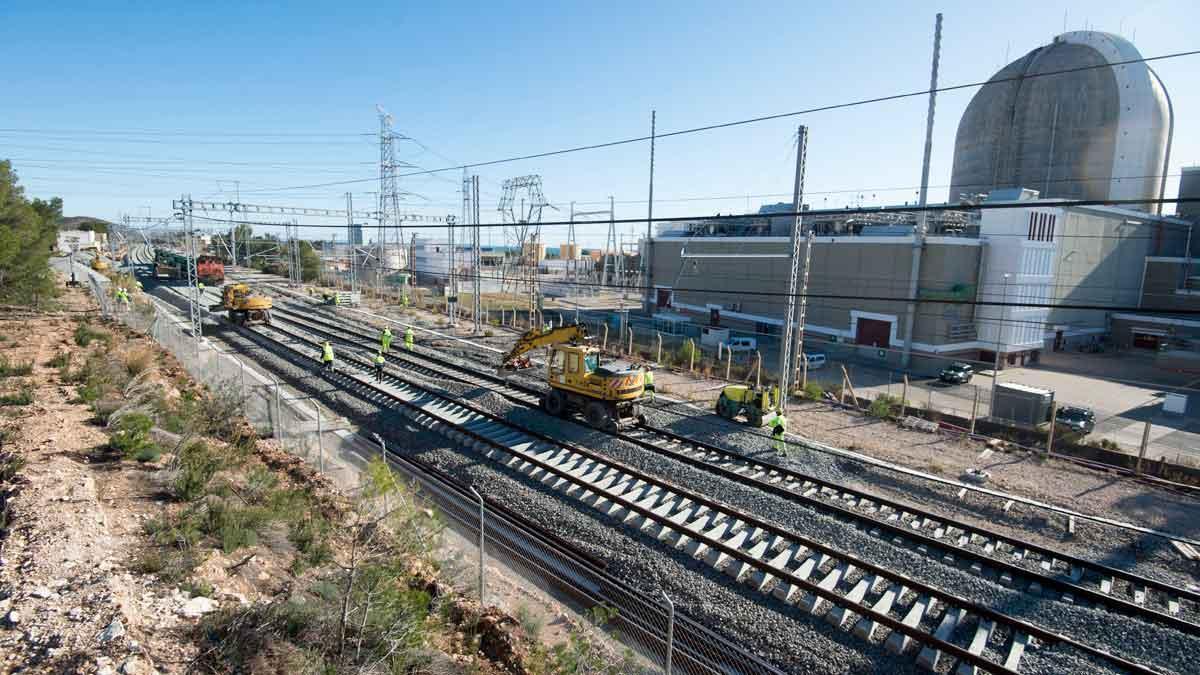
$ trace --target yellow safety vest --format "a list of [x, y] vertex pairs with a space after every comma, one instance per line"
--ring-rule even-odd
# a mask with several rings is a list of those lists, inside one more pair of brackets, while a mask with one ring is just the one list
[[330, 362], [334, 360], [333, 347], [329, 344], [324, 344], [322, 350], [322, 360], [326, 362]]
[[644, 384], [647, 386], [653, 386], [654, 382], [654, 378], [653, 371], [647, 370], [644, 374]]
[[384, 365], [385, 363], [385, 358], [382, 354], [378, 354], [375, 358], [375, 364], [378, 365]]

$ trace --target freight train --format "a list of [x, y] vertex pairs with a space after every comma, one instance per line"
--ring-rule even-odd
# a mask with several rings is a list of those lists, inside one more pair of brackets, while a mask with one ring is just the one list
[[[155, 278], [187, 280], [187, 259], [184, 255], [171, 251], [159, 249], [155, 254]], [[224, 283], [224, 265], [222, 260], [214, 256], [202, 255], [197, 257], [196, 265], [197, 277], [200, 282], [209, 285], [216, 286]]]

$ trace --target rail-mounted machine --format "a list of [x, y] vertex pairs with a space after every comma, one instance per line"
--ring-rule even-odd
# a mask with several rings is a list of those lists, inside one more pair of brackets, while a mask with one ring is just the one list
[[631, 365], [615, 362], [601, 364], [601, 350], [592, 343], [581, 325], [568, 325], [555, 328], [532, 328], [522, 335], [502, 360], [500, 372], [504, 374], [532, 366], [528, 354], [534, 349], [545, 347], [549, 349], [546, 367], [548, 389], [540, 402], [545, 411], [556, 416], [565, 416], [574, 410], [580, 412], [592, 427], [611, 430], [632, 425], [644, 420], [641, 405], [645, 397], [644, 371]]

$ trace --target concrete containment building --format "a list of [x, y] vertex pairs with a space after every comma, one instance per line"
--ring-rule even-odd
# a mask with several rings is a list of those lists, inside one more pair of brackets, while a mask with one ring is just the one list
[[[1041, 197], [1084, 200], [1161, 198], [1165, 188], [1174, 116], [1167, 90], [1151, 67], [1144, 63], [1104, 66], [1142, 58], [1136, 48], [1124, 38], [1104, 32], [1082, 31], [1062, 34], [1001, 69], [975, 94], [960, 121], [956, 137], [949, 201], [958, 201], [962, 196], [989, 192], [997, 188], [1029, 188], [1040, 191]], [[1160, 214], [1158, 205], [1148, 205], [1141, 209]], [[1040, 76], [1061, 71], [1073, 72]]]

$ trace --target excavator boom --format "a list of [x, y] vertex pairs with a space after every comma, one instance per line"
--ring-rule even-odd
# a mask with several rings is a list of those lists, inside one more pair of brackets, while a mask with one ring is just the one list
[[525, 355], [536, 348], [566, 343], [582, 343], [587, 337], [586, 330], [581, 326], [576, 324], [547, 329], [539, 327], [533, 327], [521, 336], [506, 355], [502, 358], [500, 369], [501, 374], [529, 366], [529, 361]]

